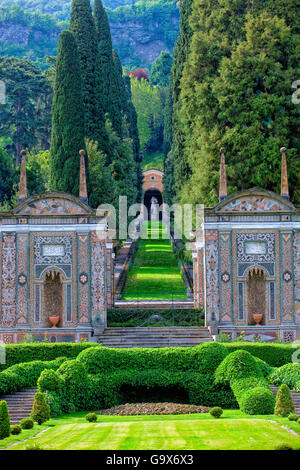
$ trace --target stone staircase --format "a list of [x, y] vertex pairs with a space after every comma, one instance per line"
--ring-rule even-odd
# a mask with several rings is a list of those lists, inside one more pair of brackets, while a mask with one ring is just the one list
[[8, 406], [11, 424], [15, 424], [19, 423], [21, 419], [30, 417], [31, 412], [34, 399], [34, 396], [38, 389], [29, 389], [7, 395], [0, 396], [0, 401], [5, 400]]
[[153, 300], [138, 299], [134, 300], [119, 300], [115, 301], [114, 308], [125, 309], [153, 309], [157, 310], [170, 309], [194, 309], [194, 304], [193, 300], [189, 300], [185, 299], [181, 300], [174, 299], [164, 300]]
[[[295, 407], [295, 413], [300, 416], [300, 392], [292, 391], [291, 392]], [[274, 386], [275, 385], [270, 385], [270, 388], [276, 398], [278, 387]]]
[[143, 327], [129, 328], [106, 328], [103, 333], [97, 336], [97, 342], [104, 346], [120, 348], [145, 347], [157, 348], [162, 347], [188, 347], [195, 346], [204, 342], [212, 341], [208, 328], [202, 327]]

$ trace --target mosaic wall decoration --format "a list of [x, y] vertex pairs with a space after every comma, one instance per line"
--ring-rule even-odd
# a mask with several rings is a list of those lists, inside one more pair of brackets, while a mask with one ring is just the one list
[[97, 326], [101, 327], [104, 326], [105, 299], [105, 277], [104, 273], [105, 267], [105, 262], [104, 243], [98, 239], [97, 232], [91, 232], [91, 297], [92, 311], [93, 323]]
[[21, 211], [23, 214], [38, 215], [46, 215], [50, 214], [54, 215], [55, 214], [59, 215], [66, 214], [85, 214], [86, 210], [77, 204], [71, 201], [65, 199], [53, 198], [48, 198], [50, 199], [38, 200], [31, 203]]
[[17, 324], [27, 324], [28, 304], [28, 290], [27, 275], [26, 275], [28, 268], [28, 234], [17, 234], [17, 274], [18, 278], [17, 289]]
[[263, 196], [259, 197], [260, 196], [248, 196], [242, 197], [233, 201], [229, 203], [225, 206], [220, 209], [221, 211], [230, 212], [262, 212], [275, 211], [273, 212], [290, 210], [291, 208], [275, 200], [270, 199]]
[[60, 236], [56, 236], [34, 235], [34, 265], [35, 279], [39, 279], [44, 271], [47, 265], [58, 265], [64, 272], [67, 279], [71, 279], [72, 273], [73, 256], [72, 249], [72, 236], [68, 235]]
[[289, 281], [291, 280], [292, 262], [292, 233], [280, 233], [281, 257], [281, 261], [280, 272], [282, 273], [281, 280], [281, 316], [282, 320], [287, 321], [293, 321], [293, 283]]
[[300, 230], [294, 232], [293, 250], [294, 266], [294, 286], [295, 306], [295, 318], [297, 323], [300, 324]]
[[16, 233], [2, 233], [2, 278], [1, 319], [1, 325], [5, 327], [10, 327], [15, 326], [16, 322]]
[[232, 260], [231, 249], [231, 233], [220, 233], [219, 238], [220, 246], [220, 250], [219, 254], [220, 258], [219, 264], [220, 263], [221, 278], [220, 285], [220, 307], [221, 321], [228, 322], [232, 321], [232, 283], [230, 282], [231, 278], [231, 264]]
[[219, 321], [219, 265], [218, 242], [218, 230], [207, 230], [205, 233], [205, 245], [206, 267], [206, 314], [209, 321]]
[[84, 234], [78, 236], [78, 270], [79, 274], [78, 293], [78, 319], [80, 323], [85, 323], [89, 322], [89, 308], [90, 304], [88, 276], [89, 270], [89, 240], [88, 235]]
[[243, 277], [248, 268], [255, 265], [259, 265], [266, 269], [270, 276], [275, 276], [275, 233], [256, 233], [252, 232], [250, 233], [237, 233], [236, 236], [237, 256], [238, 268], [237, 273], [239, 277]]

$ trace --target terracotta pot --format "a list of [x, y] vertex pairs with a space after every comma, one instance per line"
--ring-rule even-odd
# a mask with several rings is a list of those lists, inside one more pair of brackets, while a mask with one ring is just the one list
[[51, 322], [52, 326], [52, 328], [57, 328], [57, 324], [59, 323], [60, 317], [59, 315], [52, 315], [54, 316], [49, 316], [49, 321]]
[[263, 315], [260, 313], [256, 313], [252, 315], [254, 321], [256, 325], [256, 326], [260, 325], [261, 321], [262, 321]]

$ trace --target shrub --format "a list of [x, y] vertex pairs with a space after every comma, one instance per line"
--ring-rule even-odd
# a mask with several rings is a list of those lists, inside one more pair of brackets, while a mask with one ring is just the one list
[[44, 370], [41, 374], [37, 382], [39, 391], [43, 392], [46, 391], [55, 392], [59, 395], [61, 391], [63, 386], [63, 380], [58, 373], [51, 369], [49, 370]]
[[296, 382], [295, 386], [295, 390], [298, 392], [300, 392], [300, 380]]
[[13, 435], [17, 435], [21, 433], [22, 431], [22, 430], [21, 426], [16, 424], [16, 425], [11, 426], [11, 434]]
[[34, 426], [34, 422], [32, 418], [24, 418], [20, 421], [20, 425], [22, 429], [32, 429]]
[[279, 388], [276, 397], [275, 414], [283, 417], [287, 417], [290, 413], [294, 413], [295, 409], [293, 401], [290, 390], [286, 384], [282, 384]]
[[50, 408], [48, 404], [46, 403], [44, 395], [40, 392], [37, 392], [35, 395], [31, 415], [32, 419], [40, 425], [46, 421], [49, 420], [50, 416]]
[[31, 388], [36, 386], [38, 378], [43, 370], [50, 369], [57, 370], [60, 366], [66, 359], [63, 356], [62, 358], [58, 358], [52, 361], [34, 361], [27, 363], [21, 363], [13, 366], [0, 373], [0, 394], [6, 394], [18, 391], [24, 388]]
[[0, 439], [4, 439], [10, 435], [10, 418], [8, 409], [6, 401], [1, 401], [0, 404]]
[[58, 374], [61, 378], [64, 384], [64, 388], [63, 399], [74, 405], [77, 410], [87, 409], [88, 403], [88, 396], [87, 392], [88, 384], [88, 379], [87, 372], [83, 364], [76, 360], [73, 360], [64, 362], [58, 370]]
[[89, 422], [97, 422], [98, 418], [97, 414], [95, 413], [88, 413], [86, 416], [86, 420]]
[[62, 400], [60, 396], [56, 392], [46, 391], [44, 393], [45, 400], [48, 405], [49, 405], [50, 409], [50, 416], [53, 417], [59, 416], [61, 415], [63, 411], [62, 406]]
[[273, 394], [270, 390], [263, 387], [254, 387], [256, 388], [246, 390], [241, 396], [239, 403], [241, 411], [250, 415], [257, 415], [272, 414], [274, 413], [275, 399]]
[[297, 346], [293, 346], [290, 344], [285, 344], [263, 343], [237, 342], [239, 343], [229, 343], [225, 344], [229, 354], [237, 350], [244, 350], [261, 359], [271, 366], [274, 367], [280, 367], [288, 363], [292, 363], [292, 357], [293, 353], [297, 350]]
[[300, 382], [300, 363], [291, 363], [283, 366], [274, 370], [270, 377], [270, 383], [278, 386], [284, 384], [285, 384], [291, 389], [296, 389], [297, 382]]
[[273, 372], [274, 370], [274, 368], [272, 367], [267, 363], [261, 359], [257, 357], [253, 356], [261, 371], [264, 377], [268, 379]]
[[221, 407], [214, 407], [210, 409], [210, 414], [215, 418], [220, 418], [223, 413], [223, 411]]
[[294, 421], [297, 422], [298, 420], [298, 415], [294, 413], [290, 413], [288, 416], [288, 418], [290, 421]]
[[215, 377], [216, 383], [225, 383], [230, 384], [233, 379], [245, 378], [252, 376], [258, 377], [262, 377], [261, 369], [257, 362], [254, 358], [248, 351], [238, 350], [228, 355], [221, 364], [220, 364], [215, 373]]
[[51, 361], [61, 357], [72, 358], [76, 358], [80, 352], [91, 347], [95, 347], [95, 343], [34, 343], [30, 344], [5, 344], [6, 364], [0, 364], [0, 372], [14, 365], [22, 363], [37, 361]]

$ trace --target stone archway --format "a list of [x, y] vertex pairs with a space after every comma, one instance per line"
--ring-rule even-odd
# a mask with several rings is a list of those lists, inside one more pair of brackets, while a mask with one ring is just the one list
[[253, 267], [248, 271], [246, 280], [247, 302], [247, 324], [250, 325], [254, 324], [253, 315], [259, 313], [263, 315], [262, 322], [260, 323], [265, 324], [266, 320], [267, 308], [267, 283], [265, 271], [261, 268], [257, 267]]
[[63, 281], [61, 273], [57, 270], [52, 270], [46, 272], [44, 276], [43, 291], [43, 322], [46, 326], [50, 324], [49, 317], [58, 315], [60, 318], [59, 322], [57, 326], [59, 326], [63, 323], [64, 309], [64, 288]]
[[[155, 198], [157, 201], [157, 205], [160, 207], [163, 203], [163, 198], [161, 192], [157, 189], [150, 189], [146, 191], [144, 195], [144, 206], [145, 206], [147, 210], [148, 217], [150, 220], [151, 212], [151, 204], [152, 198]], [[162, 213], [160, 212], [159, 216], [159, 220], [163, 219], [162, 218]]]

